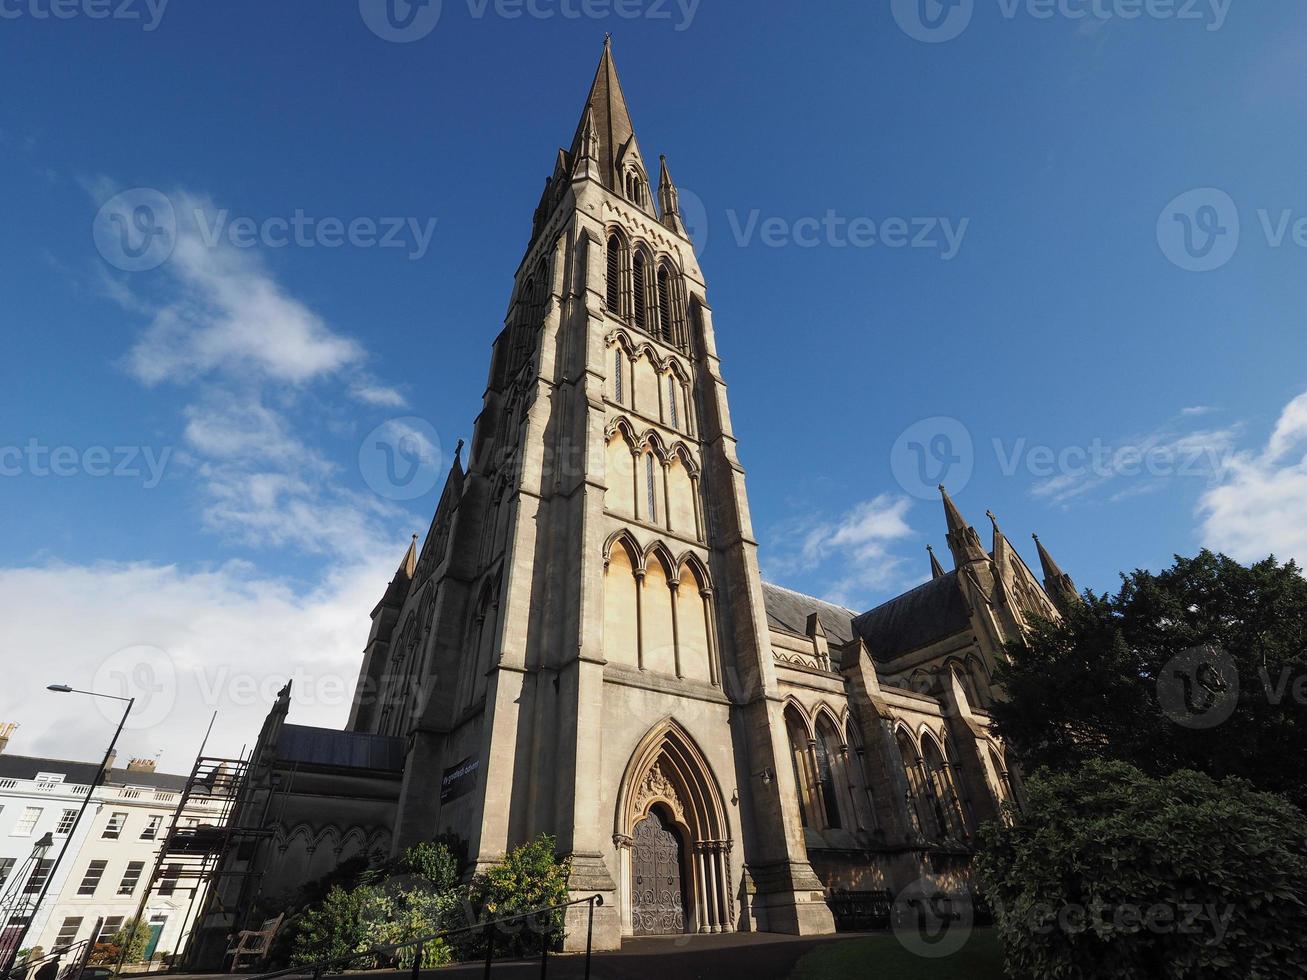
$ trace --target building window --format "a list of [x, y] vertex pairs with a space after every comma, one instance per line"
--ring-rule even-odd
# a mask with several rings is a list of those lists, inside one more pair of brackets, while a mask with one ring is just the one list
[[634, 322], [637, 329], [647, 332], [648, 324], [646, 286], [646, 277], [647, 265], [645, 255], [637, 250], [633, 264]]
[[64, 775], [56, 773], [38, 773], [34, 779], [35, 787], [38, 791], [45, 792], [51, 792], [64, 782]]
[[55, 835], [64, 836], [70, 834], [76, 822], [78, 811], [75, 809], [64, 809], [61, 814], [58, 824], [55, 831]]
[[158, 894], [166, 896], [171, 895], [175, 892], [180, 876], [181, 868], [181, 864], [169, 864], [166, 867], [159, 885]]
[[663, 267], [659, 271], [657, 277], [657, 292], [659, 315], [659, 324], [662, 338], [669, 344], [674, 342], [670, 274], [667, 268]]
[[670, 407], [670, 422], [672, 427], [676, 429], [680, 428], [678, 399], [677, 380], [674, 375], [669, 374], [668, 379], [668, 403]]
[[111, 942], [123, 926], [124, 916], [113, 916], [103, 919], [100, 931], [98, 935], [95, 939], [95, 944], [98, 945]]
[[162, 816], [157, 814], [149, 816], [147, 823], [141, 832], [140, 839], [145, 840], [154, 840], [161, 828], [162, 820]]
[[3, 887], [11, 874], [14, 866], [16, 862], [16, 858], [0, 858], [0, 887]]
[[623, 353], [620, 347], [615, 349], [614, 362], [615, 392], [615, 399], [619, 404], [623, 402], [624, 391], [623, 376]]
[[55, 941], [56, 948], [64, 948], [71, 945], [75, 942], [83, 920], [83, 917], [66, 917], [63, 921]]
[[820, 724], [818, 731], [818, 736], [815, 747], [819, 782], [821, 786], [827, 828], [839, 829], [842, 825], [837, 793], [838, 791], [835, 773], [835, 760], [839, 750], [838, 741], [828, 725]]
[[647, 518], [650, 523], [657, 523], [657, 499], [655, 477], [655, 465], [653, 453], [647, 453], [646, 458], [646, 465], [648, 509]]
[[127, 816], [127, 812], [113, 812], [111, 815], [102, 835], [102, 839], [117, 840], [120, 836], [123, 829]]
[[620, 282], [621, 268], [621, 242], [617, 235], [612, 235], [608, 238], [606, 260], [606, 303], [608, 310], [615, 314], [621, 314], [621, 286]]
[[23, 894], [28, 896], [39, 895], [48, 880], [54, 865], [54, 859], [41, 859], [29, 878], [23, 890]]
[[118, 896], [129, 896], [133, 894], [140, 880], [145, 863], [141, 861], [132, 861], [128, 865], [118, 889]]
[[30, 836], [43, 813], [43, 809], [39, 807], [26, 807], [16, 824], [12, 832], [12, 836]]
[[107, 860], [93, 860], [89, 865], [79, 886], [77, 894], [81, 896], [89, 896], [94, 895], [102, 878], [107, 866]]
[[799, 800], [801, 821], [804, 827], [816, 827], [815, 814], [813, 810], [814, 794], [807, 748], [808, 740], [805, 727], [794, 709], [790, 707], [785, 710], [785, 721], [795, 782]]

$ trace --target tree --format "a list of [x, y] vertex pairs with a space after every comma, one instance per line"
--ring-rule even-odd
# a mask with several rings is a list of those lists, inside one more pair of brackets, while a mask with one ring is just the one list
[[1029, 804], [1022, 820], [1013, 826], [987, 824], [977, 868], [994, 911], [1010, 975], [1085, 980], [1107, 976], [1127, 980], [1286, 980], [1307, 975], [1307, 949], [1300, 941], [1307, 930], [1307, 817], [1277, 795], [1256, 792], [1245, 782], [1234, 778], [1219, 783], [1206, 775], [1185, 770], [1157, 779], [1123, 763], [1094, 760], [1075, 771], [1041, 771], [1027, 783]]
[[1177, 556], [1175, 566], [1157, 574], [1140, 570], [1124, 576], [1117, 595], [1086, 595], [1084, 603], [1072, 605], [1062, 623], [1039, 623], [1025, 641], [1009, 645], [1010, 664], [1000, 666], [996, 675], [1007, 696], [992, 707], [998, 730], [1029, 771], [1042, 766], [1061, 772], [1094, 758], [1120, 759], [1147, 773], [1162, 775], [1187, 767], [1219, 778], [1238, 775], [1264, 790], [1281, 793], [1300, 807], [1307, 806], [1307, 583], [1295, 563], [1279, 564], [1273, 557], [1249, 567], [1205, 550], [1192, 560]]

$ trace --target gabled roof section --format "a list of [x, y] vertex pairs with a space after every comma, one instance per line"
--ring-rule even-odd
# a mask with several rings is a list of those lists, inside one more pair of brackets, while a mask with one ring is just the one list
[[816, 612], [829, 641], [842, 646], [853, 639], [852, 619], [857, 613], [844, 607], [763, 581], [764, 600], [769, 626], [800, 636], [808, 635], [808, 617]]
[[969, 629], [971, 625], [970, 615], [958, 582], [958, 573], [955, 569], [855, 618], [852, 624], [874, 658], [887, 661]]
[[587, 118], [592, 116], [594, 133], [597, 138], [600, 179], [610, 190], [618, 190], [615, 184], [616, 162], [623, 150], [634, 137], [633, 126], [612, 55], [611, 38], [606, 38], [603, 53], [568, 154], [569, 160], [575, 161], [581, 148], [587, 125]]

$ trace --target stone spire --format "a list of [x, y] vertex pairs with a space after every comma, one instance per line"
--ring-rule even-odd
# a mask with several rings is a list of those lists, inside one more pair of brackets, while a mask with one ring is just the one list
[[1036, 543], [1044, 578], [1044, 587], [1047, 594], [1060, 608], [1064, 608], [1067, 602], [1079, 601], [1079, 593], [1071, 577], [1062, 570], [1043, 545], [1036, 533], [1031, 535]]
[[992, 539], [991, 556], [1001, 569], [1006, 569], [1012, 553], [1012, 548], [1004, 533], [1000, 529], [996, 516], [991, 510], [986, 510], [986, 516], [990, 519], [992, 526]]
[[981, 544], [978, 534], [965, 520], [949, 495], [942, 483], [938, 488], [941, 492], [947, 524], [947, 540], [954, 559], [955, 567], [959, 568], [970, 563], [987, 561], [989, 557]]
[[[583, 154], [592, 153], [597, 161], [598, 179], [611, 190], [619, 190], [616, 163], [625, 147], [634, 140], [633, 126], [612, 56], [611, 37], [606, 37], [602, 56], [569, 152], [573, 161], [579, 160]], [[591, 130], [587, 136], [587, 125]]]
[[417, 545], [418, 535], [415, 533], [405, 554], [381, 601], [381, 604], [401, 607], [406, 599], [417, 568]]
[[660, 159], [660, 177], [658, 191], [660, 211], [660, 220], [665, 226], [683, 237], [688, 237], [680, 213], [678, 191], [671, 177], [668, 169], [665, 154]]
[[927, 550], [929, 554], [932, 575], [932, 579], [937, 579], [944, 576], [945, 572], [933, 550], [933, 546], [927, 544]]

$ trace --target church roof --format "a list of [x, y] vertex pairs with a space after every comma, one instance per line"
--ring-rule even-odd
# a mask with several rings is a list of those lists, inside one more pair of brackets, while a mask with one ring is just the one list
[[275, 754], [279, 761], [304, 764], [398, 772], [402, 771], [404, 762], [404, 739], [395, 737], [290, 724], [284, 724], [281, 728]]
[[958, 571], [953, 570], [854, 618], [852, 625], [864, 641], [873, 657], [882, 660], [891, 659], [970, 628], [970, 616], [957, 580]]
[[807, 620], [812, 613], [816, 612], [829, 640], [834, 643], [845, 644], [853, 639], [852, 621], [856, 613], [844, 607], [769, 583], [763, 582], [764, 599], [769, 625], [802, 636], [807, 634]]
[[588, 117], [592, 114], [595, 133], [598, 141], [598, 158], [600, 178], [609, 189], [617, 189], [614, 184], [616, 170], [615, 163], [623, 149], [634, 137], [633, 125], [617, 73], [611, 47], [611, 40], [608, 38], [589, 94], [569, 152], [569, 160], [576, 161]]

